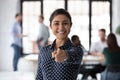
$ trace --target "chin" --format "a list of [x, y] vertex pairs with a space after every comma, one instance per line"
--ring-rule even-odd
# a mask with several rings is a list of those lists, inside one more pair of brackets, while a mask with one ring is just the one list
[[59, 39], [63, 40], [69, 37], [57, 37], [57, 39]]

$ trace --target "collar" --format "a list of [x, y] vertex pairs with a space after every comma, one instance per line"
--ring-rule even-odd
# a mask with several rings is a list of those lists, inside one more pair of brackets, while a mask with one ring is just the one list
[[[63, 46], [58, 47], [63, 50], [67, 49], [72, 46], [72, 44], [70, 40], [71, 39], [68, 39]], [[53, 45], [52, 43], [50, 47], [51, 49], [55, 49], [56, 38], [53, 43]]]

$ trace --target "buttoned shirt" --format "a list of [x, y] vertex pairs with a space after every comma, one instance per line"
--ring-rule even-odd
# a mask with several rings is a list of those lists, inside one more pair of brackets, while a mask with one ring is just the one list
[[49, 29], [45, 24], [41, 23], [40, 22], [39, 29], [38, 40], [42, 39], [44, 43], [45, 44], [48, 40], [48, 39], [50, 36]]
[[18, 35], [22, 33], [21, 31], [21, 27], [20, 22], [17, 22], [17, 21], [13, 24], [11, 34], [12, 32], [13, 42], [12, 43], [20, 47], [22, 47], [22, 38], [17, 36]]
[[56, 40], [53, 42], [54, 43], [45, 47], [42, 47], [40, 51], [38, 63], [38, 68], [36, 78], [36, 80], [76, 80], [77, 76], [80, 66], [82, 58], [83, 53], [81, 48], [79, 46], [79, 48], [73, 45], [69, 39], [64, 45], [60, 47], [61, 50], [65, 50], [68, 56], [68, 59], [63, 62], [55, 62], [55, 61], [52, 57], [52, 53], [55, 49], [55, 44]]

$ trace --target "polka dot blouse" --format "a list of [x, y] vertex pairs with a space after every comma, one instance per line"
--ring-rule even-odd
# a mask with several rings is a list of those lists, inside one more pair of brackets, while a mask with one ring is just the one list
[[66, 61], [62, 62], [55, 62], [55, 61], [52, 57], [52, 53], [55, 49], [55, 42], [57, 41], [54, 41], [52, 45], [47, 45], [49, 46], [43, 47], [41, 48], [38, 60], [38, 68], [36, 78], [36, 80], [76, 80], [77, 76], [80, 66], [82, 58], [83, 53], [81, 48], [79, 46], [79, 48], [73, 45], [69, 39], [64, 45], [59, 48], [66, 51], [68, 55], [68, 59]]

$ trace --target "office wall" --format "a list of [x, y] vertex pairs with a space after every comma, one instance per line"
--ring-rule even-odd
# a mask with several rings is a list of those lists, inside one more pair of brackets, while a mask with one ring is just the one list
[[[19, 13], [19, 7], [18, 0], [0, 0], [0, 71], [12, 71], [12, 65], [13, 53], [13, 49], [10, 47], [11, 43], [11, 39], [10, 30], [11, 26], [14, 21], [14, 16], [18, 11]], [[21, 70], [25, 70], [29, 71], [33, 70], [33, 66], [32, 68], [33, 64], [31, 62], [23, 60], [23, 59], [20, 60], [19, 69]]]
[[[112, 19], [113, 17], [112, 23], [113, 21], [112, 27], [113, 25], [113, 31], [115, 34], [115, 31], [118, 26], [119, 24], [120, 26], [120, 0], [113, 0], [113, 8], [112, 6], [113, 11], [112, 12], [113, 14]], [[118, 43], [120, 46], [120, 35], [117, 35], [116, 33]]]
[[[14, 21], [14, 15], [17, 14], [15, 13], [19, 11], [18, 2], [17, 0], [0, 0], [0, 71], [12, 71], [12, 65], [13, 51], [11, 47], [10, 46], [11, 42], [10, 29], [11, 26]], [[120, 25], [120, 0], [113, 0], [113, 32], [114, 32], [117, 26]], [[19, 66], [20, 70], [26, 71], [24, 70], [31, 71], [33, 70], [33, 63], [29, 62], [30, 61], [26, 61], [22, 59], [21, 58]], [[118, 36], [117, 34], [117, 36], [119, 40], [119, 45], [120, 43], [120, 35]]]

